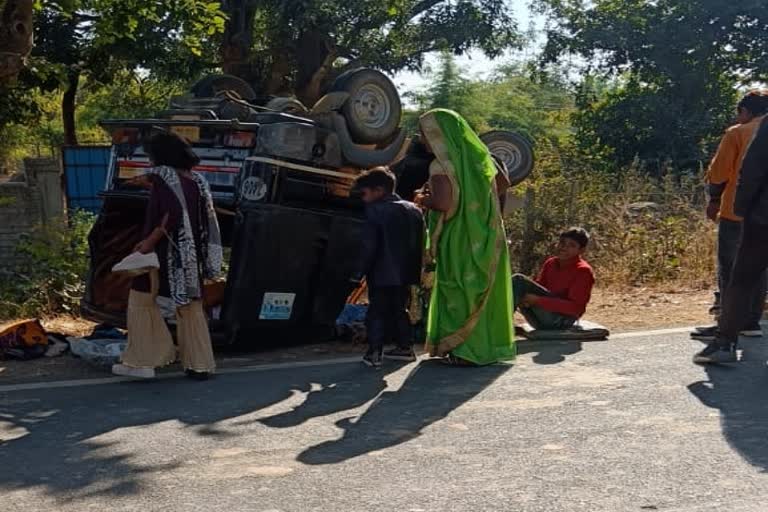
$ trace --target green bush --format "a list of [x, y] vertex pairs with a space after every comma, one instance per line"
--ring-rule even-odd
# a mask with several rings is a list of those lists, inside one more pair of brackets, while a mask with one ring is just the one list
[[0, 320], [27, 317], [36, 317], [61, 313], [77, 313], [84, 290], [84, 284], [89, 262], [87, 237], [95, 219], [94, 215], [81, 211], [77, 211], [70, 215], [69, 223], [61, 222], [53, 223], [36, 228], [32, 233], [23, 237], [17, 248], [17, 265], [0, 276]]

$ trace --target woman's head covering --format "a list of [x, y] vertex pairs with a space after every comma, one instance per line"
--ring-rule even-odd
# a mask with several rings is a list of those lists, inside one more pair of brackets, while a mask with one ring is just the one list
[[453, 111], [444, 109], [434, 109], [421, 116], [419, 122], [423, 134], [437, 161], [456, 189], [454, 195], [454, 204], [448, 216], [463, 208], [464, 199], [460, 196], [479, 197], [491, 191], [496, 171], [495, 165], [487, 147], [462, 116]]
[[486, 146], [464, 118], [456, 112], [445, 109], [434, 109], [422, 115], [419, 120], [421, 130], [436, 158], [445, 169], [456, 174], [456, 167], [469, 165], [482, 174], [486, 174], [492, 178], [495, 174], [495, 167], [490, 153]]

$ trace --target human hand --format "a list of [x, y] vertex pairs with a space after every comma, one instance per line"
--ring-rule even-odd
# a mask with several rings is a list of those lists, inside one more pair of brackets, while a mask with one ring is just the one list
[[531, 294], [527, 294], [522, 298], [520, 306], [525, 307], [531, 307], [537, 305], [540, 299], [540, 297], [536, 295]]
[[706, 212], [707, 218], [714, 222], [717, 222], [720, 211], [720, 205], [716, 202], [711, 202], [707, 205]]
[[134, 252], [138, 252], [142, 254], [147, 254], [153, 252], [154, 248], [149, 240], [143, 240], [137, 244], [134, 248]]
[[414, 204], [422, 208], [426, 208], [426, 201], [429, 196], [429, 194], [420, 191], [415, 194], [414, 199]]

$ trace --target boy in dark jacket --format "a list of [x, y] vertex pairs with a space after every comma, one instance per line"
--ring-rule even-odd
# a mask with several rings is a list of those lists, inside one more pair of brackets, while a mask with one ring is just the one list
[[[364, 364], [373, 367], [381, 367], [383, 356], [391, 360], [414, 361], [416, 357], [412, 345], [412, 333], [407, 309], [411, 286], [420, 283], [423, 246], [424, 222], [421, 210], [412, 203], [403, 200], [394, 193], [396, 178], [387, 168], [378, 167], [362, 173], [355, 182], [354, 189], [365, 203], [366, 221], [363, 236], [363, 250], [358, 278], [366, 277], [369, 296], [369, 307], [366, 320], [369, 348], [363, 359]], [[384, 345], [393, 341], [397, 347], [383, 355]]]
[[737, 362], [737, 344], [740, 331], [744, 326], [755, 292], [761, 285], [761, 276], [768, 266], [768, 116], [764, 116], [761, 121], [742, 162], [734, 204], [734, 215], [743, 218], [741, 236], [729, 282], [722, 297], [722, 309], [715, 340], [703, 350], [694, 356], [694, 362], [701, 364]]

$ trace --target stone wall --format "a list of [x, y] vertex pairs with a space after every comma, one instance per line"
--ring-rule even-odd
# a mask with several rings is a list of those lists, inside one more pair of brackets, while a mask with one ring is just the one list
[[0, 182], [0, 268], [9, 268], [15, 264], [16, 247], [22, 235], [31, 231], [36, 226], [50, 222], [64, 214], [59, 163], [54, 159], [27, 159], [24, 163], [24, 172], [10, 181]]

